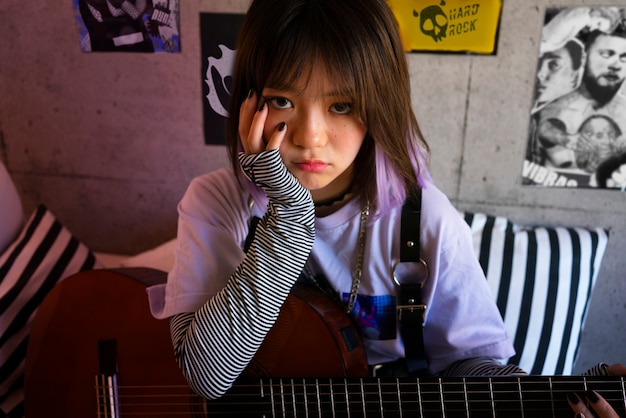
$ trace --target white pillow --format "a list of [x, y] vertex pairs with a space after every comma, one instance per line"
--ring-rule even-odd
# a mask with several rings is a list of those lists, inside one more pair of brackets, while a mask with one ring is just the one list
[[4, 164], [0, 161], [0, 252], [1, 254], [16, 237], [22, 226], [24, 221], [24, 215], [21, 201], [14, 184]]
[[132, 256], [119, 254], [96, 252], [95, 254], [96, 258], [104, 268], [119, 268], [142, 267], [148, 267], [163, 271], [168, 272], [173, 268], [174, 260], [174, 251], [176, 243], [175, 238], [158, 245], [158, 246]]
[[505, 218], [467, 212], [461, 214], [470, 226], [474, 237], [474, 250], [486, 275], [489, 284], [517, 353], [510, 361], [533, 375], [570, 375], [577, 355], [580, 334], [583, 326], [588, 304], [608, 241], [608, 231], [601, 228], [526, 226], [517, 225]]

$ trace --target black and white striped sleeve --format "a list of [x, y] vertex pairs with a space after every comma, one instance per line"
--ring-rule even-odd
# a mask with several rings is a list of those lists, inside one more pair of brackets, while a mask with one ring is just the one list
[[243, 260], [229, 279], [226, 286], [194, 313], [184, 313], [173, 316], [170, 322], [171, 331], [176, 357], [181, 369], [192, 389], [204, 397], [211, 399], [218, 398], [226, 392], [248, 364], [276, 320], [283, 303], [305, 264], [314, 241], [314, 207], [310, 194], [286, 169], [277, 150], [252, 155], [240, 154], [240, 162], [246, 176], [265, 191], [269, 199], [267, 211], [257, 226], [254, 238]]
[[[461, 360], [454, 363], [437, 375], [447, 377], [472, 376], [524, 376], [529, 374], [514, 364], [510, 364], [502, 365], [498, 360], [490, 358], [469, 358], [471, 359]], [[607, 364], [603, 363], [599, 363], [586, 371], [582, 376], [605, 376], [610, 375]]]
[[495, 359], [484, 357], [479, 357], [475, 358], [471, 358], [455, 362], [438, 375], [442, 376], [451, 377], [485, 376], [524, 376], [528, 374], [516, 365], [512, 364], [504, 365]]
[[605, 363], [599, 363], [594, 366], [586, 371], [586, 372], [581, 375], [585, 376], [607, 376], [612, 374], [609, 371], [608, 365]]

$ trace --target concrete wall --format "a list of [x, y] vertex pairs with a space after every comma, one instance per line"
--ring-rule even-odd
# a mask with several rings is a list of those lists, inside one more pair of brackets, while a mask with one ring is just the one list
[[[203, 136], [199, 20], [200, 11], [245, 13], [248, 0], [181, 0], [182, 54], [89, 54], [80, 52], [71, 2], [4, 0], [0, 1], [0, 156], [17, 182], [27, 213], [42, 201], [93, 250], [133, 254], [175, 237], [176, 205], [190, 179], [203, 172], [227, 165], [224, 148], [204, 145]], [[497, 56], [410, 54], [414, 107], [432, 149], [432, 171], [436, 181], [459, 208], [507, 216], [518, 222], [609, 227], [611, 239], [590, 308], [576, 372], [581, 371], [599, 361], [626, 362], [626, 256], [626, 194], [611, 191], [522, 188], [519, 178], [525, 149], [538, 45], [545, 6], [554, 5], [550, 0], [504, 0]], [[567, 5], [623, 5], [623, 0], [571, 1]]]

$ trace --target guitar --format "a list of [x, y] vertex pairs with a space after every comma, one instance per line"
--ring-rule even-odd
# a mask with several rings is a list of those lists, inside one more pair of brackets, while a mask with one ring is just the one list
[[231, 416], [394, 417], [570, 417], [572, 413], [566, 402], [567, 393], [598, 390], [616, 409], [620, 415], [626, 414], [626, 383], [623, 377], [552, 377], [547, 376], [476, 378], [370, 378], [362, 344], [349, 319], [332, 301], [312, 288], [296, 286], [286, 302], [277, 322], [245, 373], [228, 393], [216, 401], [208, 401], [192, 393], [175, 363], [167, 321], [154, 319], [150, 314], [145, 290], [147, 286], [165, 281], [165, 273], [151, 269], [88, 270], [67, 278], [56, 286], [45, 299], [34, 318], [26, 359], [25, 404], [27, 417], [97, 417], [101, 418], [142, 416], [191, 417]]

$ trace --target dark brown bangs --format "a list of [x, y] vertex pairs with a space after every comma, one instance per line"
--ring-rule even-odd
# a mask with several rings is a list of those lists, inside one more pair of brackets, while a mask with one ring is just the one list
[[310, 49], [306, 56], [291, 56], [285, 53], [279, 55], [269, 68], [265, 82], [265, 86], [281, 90], [296, 89], [299, 83], [303, 82], [307, 84], [315, 67], [319, 66], [324, 69], [328, 77], [332, 82], [333, 92], [339, 95], [348, 97], [354, 102], [360, 95], [357, 90], [355, 77], [344, 59], [339, 59], [331, 54], [322, 52], [328, 49], [315, 47]]
[[258, 74], [260, 83], [265, 87], [269, 87], [281, 90], [295, 87], [299, 80], [303, 79], [308, 80], [312, 70], [310, 53], [302, 53], [310, 50], [308, 39], [299, 39], [293, 39], [285, 40], [277, 49], [272, 59], [265, 60], [267, 66], [263, 74]]
[[[310, 5], [303, 7], [286, 22], [277, 32], [273, 40], [260, 41], [269, 47], [265, 48], [267, 55], [262, 53], [258, 55], [260, 65], [256, 66], [256, 76], [260, 89], [265, 86], [280, 89], [294, 88], [299, 81], [308, 81], [315, 65], [323, 66], [334, 85], [334, 90], [354, 101], [362, 95], [356, 85], [360, 83], [354, 77], [362, 77], [362, 66], [354, 62], [354, 56], [361, 56], [361, 51], [354, 51], [353, 33], [347, 31], [343, 33], [330, 31], [329, 28], [337, 28], [346, 25], [328, 22], [337, 18], [328, 10], [318, 11], [311, 11], [308, 7], [315, 7]], [[363, 110], [360, 103], [354, 103], [356, 111], [362, 116]]]

